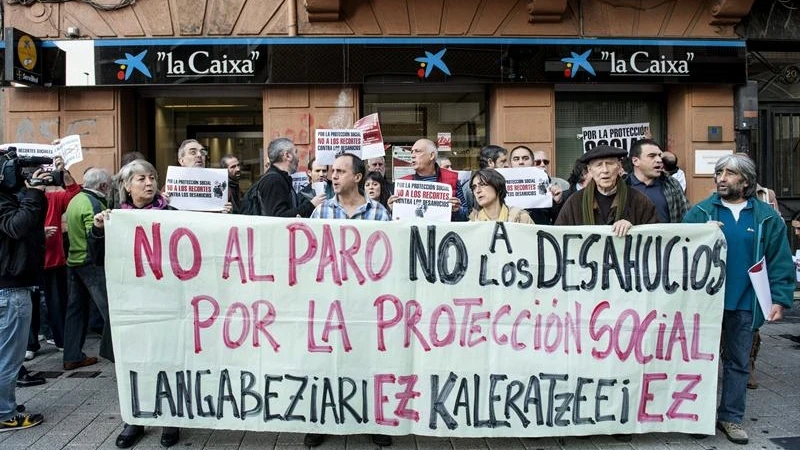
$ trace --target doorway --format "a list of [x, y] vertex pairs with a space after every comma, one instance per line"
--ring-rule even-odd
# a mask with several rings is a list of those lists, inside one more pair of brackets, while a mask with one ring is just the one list
[[219, 168], [220, 159], [229, 153], [239, 158], [242, 165], [242, 177], [239, 186], [243, 192], [261, 175], [263, 166], [262, 152], [263, 140], [263, 125], [262, 100], [261, 93], [232, 91], [226, 97], [222, 92], [203, 96], [203, 92], [174, 89], [167, 93], [154, 91], [149, 93], [153, 99], [153, 111], [152, 115], [154, 135], [155, 165], [161, 179], [165, 176], [168, 166], [177, 164], [177, 150], [181, 142], [187, 139], [196, 139], [208, 149], [207, 167]]
[[208, 150], [208, 167], [220, 167], [220, 161], [223, 156], [231, 154], [239, 158], [241, 169], [240, 189], [243, 193], [256, 181], [263, 171], [264, 163], [262, 148], [263, 144], [263, 130], [259, 127], [220, 125], [222, 126], [191, 126], [187, 128], [187, 136], [197, 140]]

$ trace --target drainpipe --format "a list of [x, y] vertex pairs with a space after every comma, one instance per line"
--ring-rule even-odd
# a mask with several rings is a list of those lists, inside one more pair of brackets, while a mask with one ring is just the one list
[[296, 0], [286, 0], [288, 11], [288, 36], [297, 36], [298, 25], [297, 24], [297, 19]]

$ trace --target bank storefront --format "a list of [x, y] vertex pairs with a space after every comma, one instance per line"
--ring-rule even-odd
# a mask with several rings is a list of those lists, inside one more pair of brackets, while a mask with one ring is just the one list
[[[479, 147], [491, 142], [509, 147], [522, 144], [549, 152], [554, 162], [550, 170], [565, 178], [585, 146], [580, 134], [584, 126], [648, 123], [652, 137], [664, 142], [687, 140], [673, 135], [688, 133], [692, 139], [676, 151], [690, 170], [693, 141], [709, 141], [711, 148], [728, 145], [732, 131], [731, 87], [746, 82], [744, 42], [727, 39], [651, 39], [351, 37], [103, 39], [79, 41], [43, 41], [42, 48], [60, 48], [65, 53], [65, 82], [57, 90], [60, 104], [74, 104], [80, 112], [114, 115], [111, 130], [97, 129], [95, 133], [114, 133], [114, 161], [122, 152], [138, 148], [156, 162], [160, 172], [175, 161], [175, 146], [185, 138], [196, 138], [209, 147], [212, 164], [227, 152], [242, 155], [246, 179], [255, 180], [264, 166], [260, 149], [275, 136], [288, 136], [296, 141], [304, 158], [310, 157], [314, 129], [348, 127], [360, 116], [379, 112], [385, 142], [390, 145], [409, 145], [422, 136], [435, 139], [438, 133], [451, 133], [452, 160], [459, 169], [476, 168]], [[718, 129], [720, 136], [712, 136], [701, 128], [706, 124]], [[12, 116], [25, 109], [12, 104]], [[29, 88], [29, 92], [49, 89]]]

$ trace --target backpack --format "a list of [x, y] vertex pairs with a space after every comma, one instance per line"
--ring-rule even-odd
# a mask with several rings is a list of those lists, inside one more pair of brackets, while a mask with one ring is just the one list
[[263, 215], [264, 209], [263, 200], [260, 195], [259, 190], [261, 184], [267, 175], [264, 174], [252, 185], [248, 189], [240, 203], [239, 214], [248, 215], [254, 215], [258, 216]]

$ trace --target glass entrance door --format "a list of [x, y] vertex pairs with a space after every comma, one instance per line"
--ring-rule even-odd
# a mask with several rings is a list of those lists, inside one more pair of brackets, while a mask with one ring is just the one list
[[218, 126], [204, 126], [201, 131], [190, 128], [186, 130], [188, 136], [198, 140], [209, 152], [208, 161], [209, 167], [218, 168], [222, 157], [228, 154], [236, 156], [240, 161], [242, 173], [240, 183], [240, 188], [243, 193], [256, 181], [263, 171], [264, 162], [262, 149], [263, 143], [263, 133], [260, 128], [256, 131], [236, 131], [240, 127]]

